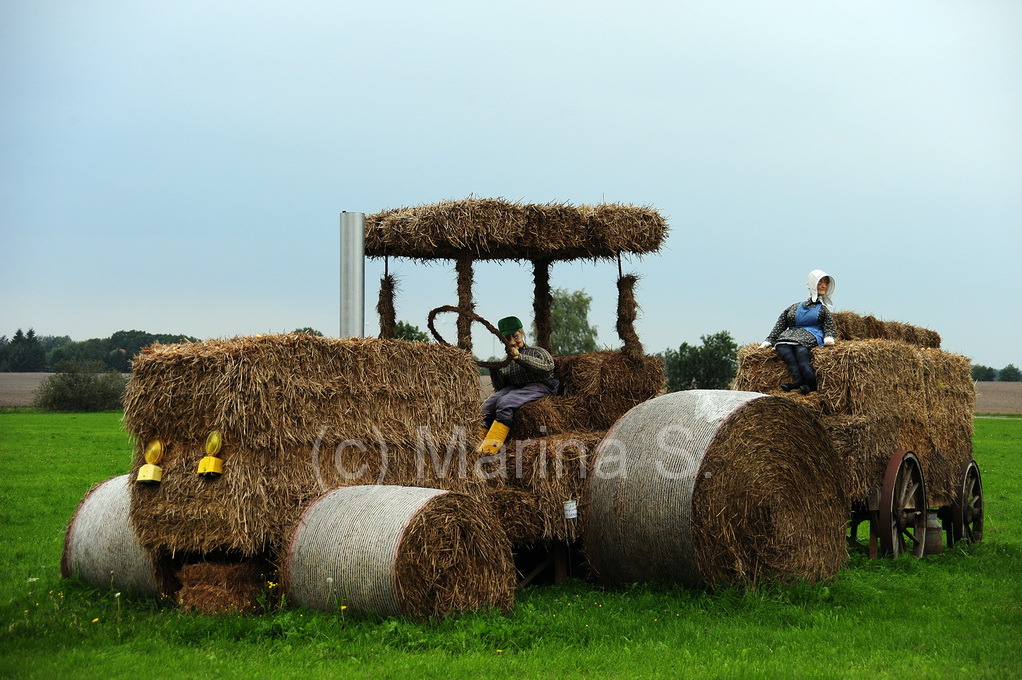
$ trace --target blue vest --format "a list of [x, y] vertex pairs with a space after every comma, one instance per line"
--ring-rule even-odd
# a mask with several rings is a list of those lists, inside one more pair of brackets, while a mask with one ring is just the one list
[[796, 309], [795, 320], [795, 327], [804, 329], [812, 333], [816, 340], [818, 345], [822, 345], [824, 336], [822, 328], [819, 321], [819, 314], [823, 304], [816, 304], [806, 309], [805, 303], [800, 303]]

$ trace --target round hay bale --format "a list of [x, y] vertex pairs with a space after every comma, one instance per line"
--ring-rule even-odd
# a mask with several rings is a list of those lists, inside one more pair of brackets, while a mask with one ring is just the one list
[[477, 500], [464, 494], [426, 488], [364, 485], [337, 489], [323, 496], [306, 510], [291, 539], [282, 575], [283, 586], [293, 604], [333, 612], [343, 605], [353, 612], [378, 615], [407, 615], [418, 618], [441, 617], [455, 611], [483, 608], [508, 609], [512, 606], [515, 576], [510, 542], [489, 510]]
[[693, 390], [667, 394], [641, 404], [624, 415], [598, 447], [587, 491], [589, 507], [582, 526], [587, 557], [604, 580], [619, 583], [660, 580], [696, 587], [774, 578], [817, 580], [834, 574], [846, 558], [844, 534], [849, 508], [843, 489], [842, 469], [823, 428], [808, 409], [785, 399], [752, 392]]
[[130, 475], [121, 475], [110, 479], [91, 489], [80, 503], [68, 527], [61, 562], [61, 573], [64, 578], [77, 578], [95, 587], [109, 589], [136, 595], [161, 595], [161, 580], [157, 567], [151, 555], [141, 546], [129, 518], [130, 494]]

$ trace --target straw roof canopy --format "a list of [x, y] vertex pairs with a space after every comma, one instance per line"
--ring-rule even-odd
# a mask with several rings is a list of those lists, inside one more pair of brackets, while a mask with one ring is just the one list
[[365, 253], [373, 257], [396, 256], [425, 260], [448, 259], [563, 260], [615, 258], [620, 253], [646, 254], [658, 251], [667, 235], [667, 221], [653, 208], [619, 204], [582, 205], [574, 206], [566, 203], [526, 204], [498, 199], [468, 199], [411, 207], [391, 209], [365, 217]]

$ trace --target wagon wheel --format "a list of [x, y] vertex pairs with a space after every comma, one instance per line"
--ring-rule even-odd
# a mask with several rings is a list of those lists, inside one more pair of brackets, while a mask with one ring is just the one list
[[978, 466], [973, 459], [963, 466], [962, 480], [958, 491], [958, 495], [951, 508], [951, 534], [954, 543], [961, 541], [972, 543], [982, 542], [984, 503], [981, 478]]
[[923, 475], [919, 460], [913, 452], [900, 452], [893, 455], [889, 461], [883, 480], [878, 517], [880, 547], [883, 553], [895, 557], [906, 552], [921, 558], [925, 550], [927, 503]]
[[[492, 333], [499, 338], [507, 353], [507, 357], [503, 360], [494, 362], [482, 361], [475, 362], [481, 367], [494, 369], [500, 368], [508, 364], [512, 359], [512, 350], [506, 339], [500, 331], [485, 319], [475, 313], [471, 313], [467, 316], [473, 321], [478, 321]], [[458, 307], [448, 305], [435, 308], [429, 312], [427, 319], [427, 326], [433, 336], [439, 344], [451, 346], [437, 331], [434, 324], [436, 316], [442, 312], [455, 313], [461, 312]]]

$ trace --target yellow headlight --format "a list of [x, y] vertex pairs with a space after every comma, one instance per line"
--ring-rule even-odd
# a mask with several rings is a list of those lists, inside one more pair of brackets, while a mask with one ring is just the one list
[[221, 449], [223, 443], [221, 433], [217, 430], [212, 430], [208, 436], [206, 441], [205, 448], [208, 455], [212, 456], [216, 456]]
[[156, 465], [161, 461], [164, 454], [165, 446], [161, 439], [153, 439], [147, 444], [144, 455], [147, 464]]

